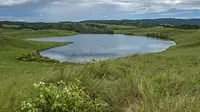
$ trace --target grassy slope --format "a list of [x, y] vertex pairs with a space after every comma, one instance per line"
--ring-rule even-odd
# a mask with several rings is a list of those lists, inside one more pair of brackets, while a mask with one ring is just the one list
[[38, 42], [23, 40], [19, 38], [35, 37], [56, 36], [71, 35], [78, 34], [74, 32], [55, 30], [44, 30], [40, 31], [28, 30], [16, 30], [0, 29], [0, 62], [0, 86], [0, 111], [5, 112], [19, 111], [20, 100], [27, 96], [24, 94], [29, 94], [30, 88], [32, 84], [46, 77], [51, 77], [52, 74], [56, 72], [56, 71], [52, 69], [59, 65], [50, 64], [46, 63], [28, 62], [17, 61], [16, 59], [17, 57], [37, 50], [41, 50], [54, 47], [56, 46], [60, 46], [68, 44], [69, 43], [57, 43], [53, 42], [49, 43], [45, 42]]
[[[82, 81], [82, 85], [86, 87], [86, 91], [92, 96], [99, 96], [110, 104], [110, 109], [114, 111], [146, 111], [153, 112], [157, 111], [178, 112], [186, 111], [199, 112], [200, 110], [200, 51], [200, 30], [181, 30], [156, 27], [157, 28], [125, 30], [117, 30], [116, 33], [133, 33], [137, 35], [144, 35], [147, 33], [160, 33], [167, 34], [178, 44], [176, 47], [172, 47], [166, 51], [159, 53], [140, 55], [135, 55], [114, 60], [110, 60], [93, 64], [77, 65], [54, 64], [31, 62], [32, 63], [26, 62], [16, 61], [15, 57], [21, 54], [33, 51], [34, 50], [48, 48], [53, 46], [60, 45], [60, 43], [52, 43], [30, 42], [12, 38], [13, 37], [12, 32], [3, 31], [4, 33], [0, 38], [0, 84], [0, 109], [3, 111], [18, 111], [19, 107], [19, 102], [31, 96], [32, 90], [31, 86], [32, 84], [41, 80], [50, 81], [59, 81], [57, 80], [73, 81], [74, 77], [78, 78]], [[39, 31], [34, 31], [30, 37], [34, 37], [34, 35], [48, 36], [49, 33], [36, 33]], [[24, 33], [24, 31], [14, 31], [16, 35], [21, 37], [20, 33]], [[10, 38], [9, 42], [13, 41], [12, 45], [9, 43], [5, 44], [7, 38]]]
[[37, 30], [25, 29], [21, 30], [5, 29], [0, 29], [0, 32], [2, 36], [12, 37], [23, 38], [28, 38], [32, 37], [36, 38], [39, 37], [54, 36], [66, 36], [75, 35], [79, 33], [69, 31], [61, 30]]

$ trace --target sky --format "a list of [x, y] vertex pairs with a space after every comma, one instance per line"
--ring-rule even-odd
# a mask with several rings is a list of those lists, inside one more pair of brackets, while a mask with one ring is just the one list
[[192, 18], [200, 18], [200, 0], [0, 0], [0, 20], [18, 21], [41, 22], [47, 22], [70, 21], [94, 20], [105, 20], [116, 19], [114, 20], [123, 19], [144, 19], [167, 18], [181, 18], [185, 19]]

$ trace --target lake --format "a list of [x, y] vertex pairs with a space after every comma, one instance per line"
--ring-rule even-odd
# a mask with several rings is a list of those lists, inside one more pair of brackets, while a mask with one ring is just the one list
[[68, 45], [54, 48], [50, 49], [40, 52], [41, 55], [49, 58], [58, 60], [61, 62], [74, 62], [79, 63], [88, 62], [92, 60], [93, 59], [99, 60], [114, 59], [119, 57], [128, 56], [135, 54], [142, 54], [149, 53], [160, 52], [165, 50], [171, 46], [175, 46], [176, 44], [175, 42], [171, 41], [157, 39], [153, 38], [149, 38], [144, 36], [135, 36], [116, 34], [112, 35], [106, 34], [80, 34], [80, 35], [61, 37], [38, 38], [32, 38], [27, 40], [54, 42], [72, 42], [74, 43]]

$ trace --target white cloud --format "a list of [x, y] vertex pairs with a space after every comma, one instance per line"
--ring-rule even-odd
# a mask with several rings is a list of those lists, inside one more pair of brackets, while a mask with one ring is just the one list
[[190, 14], [195, 12], [192, 11], [184, 11], [180, 12], [172, 12], [159, 14], [159, 15], [170, 16], [175, 16], [181, 14]]
[[30, 1], [33, 1], [31, 0], [0, 0], [0, 6], [9, 6], [21, 4], [26, 3]]
[[[51, 5], [49, 5], [45, 7], [50, 9], [53, 8], [58, 8], [65, 7], [67, 11], [68, 8], [69, 10], [70, 4], [72, 8], [73, 6], [73, 10], [76, 6], [77, 10], [83, 10], [80, 8], [86, 8], [90, 9], [94, 11], [97, 11], [94, 6], [105, 8], [111, 9], [105, 6], [108, 6], [113, 7], [115, 11], [123, 12], [142, 13], [150, 13], [163, 12], [168, 10], [172, 8], [181, 9], [200, 9], [200, 0], [59, 0], [53, 1]], [[78, 7], [79, 6], [81, 7]], [[91, 9], [92, 8], [94, 9]]]

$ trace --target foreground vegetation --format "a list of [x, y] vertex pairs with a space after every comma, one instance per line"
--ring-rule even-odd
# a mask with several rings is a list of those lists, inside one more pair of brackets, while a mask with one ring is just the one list
[[61, 80], [60, 82], [52, 84], [53, 83], [47, 83], [41, 82], [37, 84], [34, 84], [34, 88], [39, 92], [38, 96], [34, 99], [28, 99], [28, 101], [23, 101], [21, 106], [22, 111], [27, 112], [31, 111], [32, 112], [100, 112], [107, 111], [107, 104], [99, 99], [93, 99], [84, 92], [84, 88], [79, 88], [80, 82], [81, 81], [77, 80], [76, 83], [72, 83], [66, 84]]
[[152, 112], [160, 111], [173, 112], [200, 112], [200, 34], [200, 30], [186, 30], [158, 27], [152, 28], [144, 28], [124, 30], [115, 30], [115, 33], [125, 34], [128, 33], [132, 33], [136, 35], [144, 35], [153, 33], [167, 35], [177, 43], [177, 46], [172, 47], [164, 52], [140, 55], [135, 55], [127, 57], [118, 58], [118, 59], [80, 65], [72, 65], [59, 63], [37, 62], [27, 62], [16, 60], [16, 57], [36, 51], [66, 44], [67, 43], [55, 43], [37, 42], [22, 40], [22, 38], [35, 37], [39, 37], [72, 34], [76, 34], [75, 32], [52, 30], [39, 31], [29, 30], [22, 30], [0, 29], [0, 80], [0, 111], [7, 112], [20, 111], [20, 102], [29, 99], [27, 98], [38, 96], [37, 92], [32, 87], [33, 84], [37, 82], [42, 81], [49, 83], [54, 83], [62, 80], [67, 83], [71, 82], [75, 82], [75, 78], [81, 81], [81, 87], [85, 87], [84, 92], [93, 99], [100, 98], [108, 104], [108, 109], [115, 112], [119, 111], [126, 112], [138, 111], [143, 112], [143, 111]]

